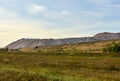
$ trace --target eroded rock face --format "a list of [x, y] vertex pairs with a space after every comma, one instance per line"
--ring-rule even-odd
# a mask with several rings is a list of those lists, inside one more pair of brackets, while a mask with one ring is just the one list
[[11, 43], [4, 48], [13, 49], [28, 48], [34, 47], [47, 46], [61, 45], [66, 44], [71, 44], [75, 43], [88, 42], [97, 41], [104, 40], [119, 39], [120, 39], [120, 33], [113, 33], [103, 32], [105, 33], [101, 33], [94, 35], [96, 36], [91, 37], [87, 37], [77, 38], [72, 38], [58, 39], [26, 39], [24, 38]]

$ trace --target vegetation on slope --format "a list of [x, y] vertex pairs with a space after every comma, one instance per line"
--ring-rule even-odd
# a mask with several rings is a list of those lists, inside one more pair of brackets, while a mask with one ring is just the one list
[[108, 44], [104, 49], [103, 47], [103, 52], [107, 52], [118, 53], [120, 52], [120, 42], [116, 43], [115, 40], [112, 44]]
[[105, 48], [109, 45], [107, 44], [111, 45], [113, 42], [114, 41], [115, 41], [117, 44], [120, 40], [108, 40], [110, 41], [103, 41], [93, 42], [83, 43], [69, 44], [65, 45], [51, 46], [40, 47], [30, 48], [25, 48], [20, 50], [24, 52], [29, 52], [29, 51], [33, 52], [48, 53], [70, 53], [70, 54], [74, 53], [72, 54], [77, 53], [103, 53], [103, 48]]

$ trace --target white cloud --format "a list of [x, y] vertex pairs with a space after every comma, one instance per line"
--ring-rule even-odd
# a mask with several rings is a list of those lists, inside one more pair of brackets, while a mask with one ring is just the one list
[[61, 11], [61, 14], [66, 15], [70, 15], [71, 13], [72, 12], [65, 11]]
[[29, 12], [32, 13], [40, 13], [46, 10], [46, 8], [44, 6], [35, 4], [31, 4], [30, 6], [29, 4]]
[[48, 19], [52, 19], [51, 18], [55, 20], [63, 20], [68, 16], [72, 15], [72, 13], [67, 11], [46, 11], [48, 12], [44, 13], [44, 17]]
[[78, 13], [83, 14], [95, 17], [100, 17], [104, 16], [104, 13], [102, 12], [98, 12], [86, 11], [81, 11]]

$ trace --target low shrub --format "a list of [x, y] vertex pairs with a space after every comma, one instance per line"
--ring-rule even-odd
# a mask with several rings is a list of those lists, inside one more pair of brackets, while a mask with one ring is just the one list
[[120, 42], [118, 43], [112, 42], [112, 44], [108, 44], [104, 49], [103, 47], [103, 52], [109, 52], [116, 53], [120, 52]]

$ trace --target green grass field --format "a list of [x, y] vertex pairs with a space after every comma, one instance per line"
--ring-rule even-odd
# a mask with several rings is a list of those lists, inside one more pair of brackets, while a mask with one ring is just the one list
[[44, 54], [34, 53], [10, 52], [0, 52], [0, 81], [120, 81], [120, 54], [99, 54], [101, 55], [95, 54], [69, 54], [71, 55], [63, 54]]

